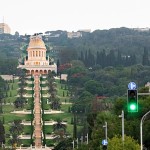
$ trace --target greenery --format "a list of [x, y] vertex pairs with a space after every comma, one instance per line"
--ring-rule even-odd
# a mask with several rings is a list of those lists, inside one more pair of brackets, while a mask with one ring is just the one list
[[127, 136], [125, 136], [125, 140], [123, 144], [122, 139], [122, 137], [120, 136], [114, 136], [112, 139], [108, 140], [109, 144], [108, 145], [108, 150], [123, 150], [121, 149], [128, 150], [132, 150], [130, 149], [139, 150], [140, 149], [140, 145], [136, 142], [138, 141], [136, 141], [132, 138]]
[[[49, 73], [45, 78], [41, 77], [41, 86], [43, 89], [41, 90], [42, 102], [41, 106], [43, 111], [46, 110], [60, 110], [64, 112], [59, 114], [43, 114], [42, 117], [43, 121], [57, 121], [53, 126], [42, 125], [44, 134], [50, 134], [53, 132], [61, 137], [54, 140], [47, 140], [44, 138], [43, 143], [53, 147], [55, 142], [55, 149], [72, 149], [72, 141], [77, 139], [83, 137], [83, 143], [79, 142], [79, 149], [91, 149], [98, 150], [103, 148], [100, 142], [106, 137], [103, 126], [107, 121], [108, 127], [108, 149], [113, 150], [121, 150], [123, 145], [121, 137], [121, 119], [118, 117], [124, 109], [125, 119], [125, 135], [124, 149], [131, 149], [138, 150], [140, 141], [139, 135], [140, 121], [143, 115], [150, 110], [150, 96], [138, 96], [139, 111], [135, 113], [129, 113], [127, 110], [127, 84], [132, 81], [138, 85], [138, 90], [140, 93], [144, 92], [148, 93], [149, 89], [145, 87], [145, 84], [150, 81], [150, 65], [149, 54], [150, 32], [140, 32], [132, 29], [124, 28], [116, 28], [118, 29], [102, 30], [97, 30], [90, 33], [82, 33], [82, 37], [69, 39], [66, 31], [47, 31], [47, 33], [56, 34], [56, 33], [61, 35], [56, 38], [51, 38], [43, 36], [46, 44], [48, 55], [54, 56], [55, 63], [57, 59], [58, 73], [57, 73], [61, 78], [61, 74], [67, 74], [68, 76], [67, 81], [59, 80], [54, 80], [54, 73]], [[25, 90], [25, 87], [33, 87], [33, 84], [26, 83], [27, 80], [32, 81], [31, 79], [27, 79], [24, 71], [17, 69], [18, 59], [19, 57], [19, 64], [24, 64], [24, 60], [26, 56], [26, 50], [29, 38], [29, 35], [17, 37], [10, 35], [0, 35], [0, 65], [0, 74], [14, 74], [18, 76], [19, 80], [9, 81], [4, 81], [0, 76], [0, 114], [1, 112], [0, 136], [2, 137], [0, 141], [5, 140], [6, 145], [12, 145], [14, 148], [21, 143], [28, 146], [33, 143], [33, 139], [29, 140], [19, 140], [18, 135], [22, 133], [28, 134], [33, 133], [33, 127], [21, 127], [20, 122], [14, 120], [20, 120], [33, 121], [33, 114], [29, 115], [13, 114], [13, 110], [20, 110], [27, 109], [34, 110], [33, 98], [24, 98], [24, 94], [35, 94], [30, 90]], [[150, 147], [150, 131], [149, 133], [150, 122], [147, 117], [144, 121], [143, 136], [143, 144], [148, 150]], [[89, 144], [86, 146], [86, 136], [88, 132], [89, 138]], [[11, 140], [9, 136], [3, 137], [5, 128], [5, 134], [10, 135], [11, 133]], [[51, 96], [44, 98], [44, 96], [47, 92]], [[48, 45], [51, 44], [52, 52]], [[48, 90], [42, 90], [47, 86]], [[77, 143], [75, 143], [75, 148], [77, 148]], [[66, 125], [63, 124], [64, 121]]]

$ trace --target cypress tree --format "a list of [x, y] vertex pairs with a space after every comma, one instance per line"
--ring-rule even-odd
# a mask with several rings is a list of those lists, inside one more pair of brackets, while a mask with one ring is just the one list
[[1, 120], [0, 121], [0, 145], [2, 145], [2, 143], [5, 144], [5, 131], [4, 126]]
[[148, 50], [145, 48], [144, 47], [144, 52], [143, 56], [142, 65], [149, 65]]
[[123, 65], [121, 54], [121, 53], [118, 49], [117, 62], [116, 66], [117, 64], [117, 66], [122, 65]]
[[76, 140], [77, 136], [77, 126], [76, 121], [77, 123], [76, 118], [76, 116], [74, 112], [74, 116], [73, 127], [73, 138], [75, 138]]

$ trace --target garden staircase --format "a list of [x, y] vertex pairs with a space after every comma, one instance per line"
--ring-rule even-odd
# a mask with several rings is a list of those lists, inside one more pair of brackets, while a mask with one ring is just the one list
[[35, 143], [35, 147], [36, 149], [40, 149], [42, 146], [42, 122], [41, 110], [40, 95], [40, 84], [39, 75], [34, 75], [34, 94], [35, 92], [34, 97], [34, 132], [33, 136], [34, 134]]

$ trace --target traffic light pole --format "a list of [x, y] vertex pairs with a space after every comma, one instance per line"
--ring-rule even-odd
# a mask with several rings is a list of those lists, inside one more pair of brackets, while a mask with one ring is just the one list
[[141, 141], [140, 139], [141, 143], [141, 150], [143, 150], [143, 135], [142, 130], [143, 132], [142, 125], [146, 117], [150, 112], [149, 110], [142, 118], [140, 124], [140, 137]]

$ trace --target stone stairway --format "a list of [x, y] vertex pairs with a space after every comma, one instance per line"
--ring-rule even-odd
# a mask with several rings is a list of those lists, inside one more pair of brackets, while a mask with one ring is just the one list
[[41, 114], [41, 110], [40, 95], [40, 84], [39, 75], [35, 75], [34, 78], [34, 94], [35, 92], [34, 99], [34, 130], [35, 146], [38, 150], [39, 149], [42, 147], [42, 127]]

